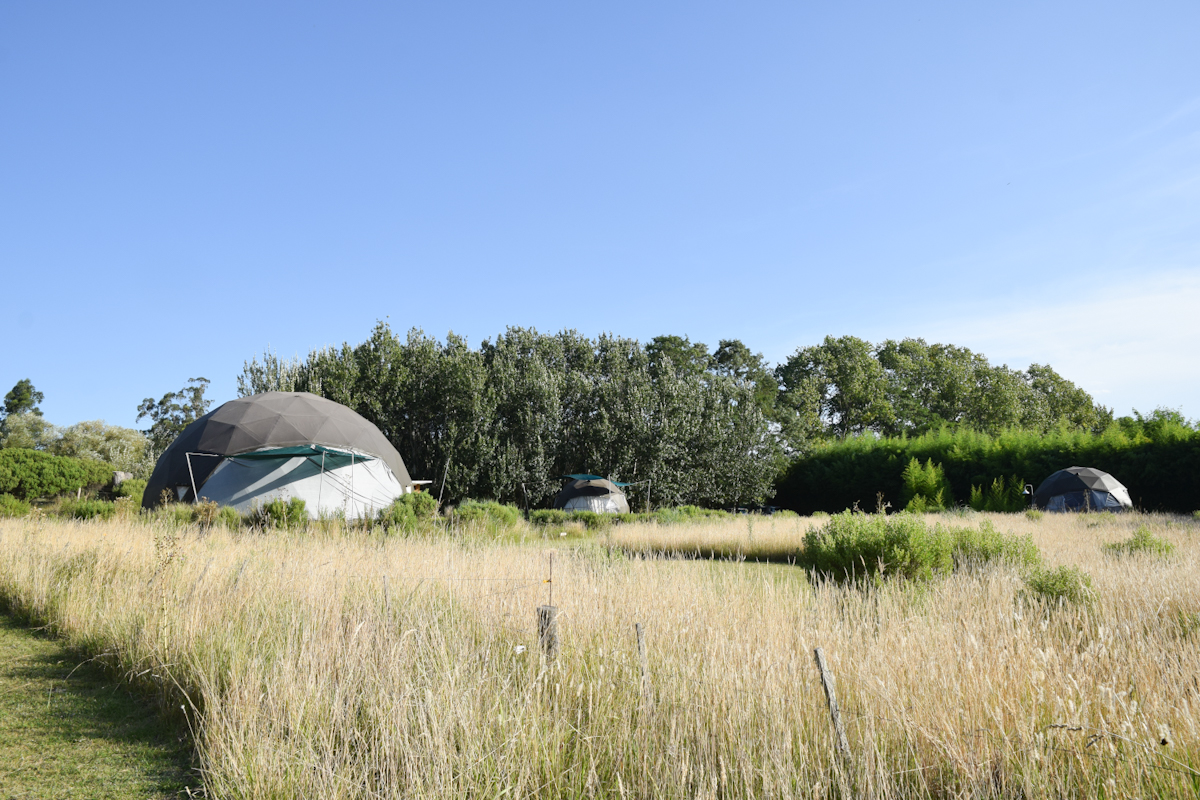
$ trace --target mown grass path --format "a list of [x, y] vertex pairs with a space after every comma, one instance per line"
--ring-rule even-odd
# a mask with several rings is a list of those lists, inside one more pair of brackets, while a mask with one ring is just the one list
[[133, 694], [101, 666], [49, 636], [25, 628], [10, 617], [0, 614], [0, 800], [35, 800], [69, 798], [159, 798], [188, 796], [187, 787], [198, 788], [200, 780], [189, 767], [190, 744], [176, 726], [164, 720], [151, 705]]

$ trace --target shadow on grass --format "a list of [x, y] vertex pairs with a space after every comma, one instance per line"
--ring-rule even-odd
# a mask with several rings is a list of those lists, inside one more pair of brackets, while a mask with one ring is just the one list
[[201, 780], [192, 766], [193, 752], [188, 732], [177, 715], [173, 718], [160, 714], [153, 700], [135, 691], [98, 661], [46, 634], [29, 628], [0, 608], [0, 798], [160, 798], [189, 796], [188, 787], [200, 787]]

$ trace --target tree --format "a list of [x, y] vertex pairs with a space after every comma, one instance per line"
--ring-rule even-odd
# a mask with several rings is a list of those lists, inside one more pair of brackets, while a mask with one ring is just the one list
[[212, 402], [204, 398], [205, 390], [210, 383], [208, 379], [202, 377], [188, 379], [188, 385], [177, 392], [168, 392], [157, 402], [147, 397], [138, 407], [138, 421], [148, 416], [153, 424], [145, 433], [150, 440], [154, 453], [162, 453], [188, 425], [206, 413]]
[[895, 415], [887, 396], [887, 377], [870, 343], [852, 336], [835, 337], [827, 336], [821, 345], [800, 349], [775, 371], [782, 388], [780, 394], [786, 405], [796, 410], [806, 426], [811, 428], [815, 422], [831, 434], [839, 437], [884, 429], [893, 424]]
[[243, 373], [237, 379], [239, 398], [271, 391], [290, 392], [295, 391], [301, 367], [301, 363], [298, 358], [287, 360], [282, 359], [268, 347], [260, 364], [257, 356], [249, 362], [244, 362]]
[[741, 340], [721, 340], [712, 358], [713, 370], [717, 375], [729, 378], [737, 385], [750, 388], [753, 393], [754, 401], [767, 418], [773, 418], [779, 387], [776, 378], [760, 353], [753, 353]]
[[58, 437], [47, 448], [52, 454], [107, 462], [118, 470], [132, 473], [139, 477], [147, 477], [155, 464], [148, 451], [149, 441], [143, 433], [133, 429], [105, 424], [102, 420], [81, 422], [63, 429]]
[[21, 379], [4, 397], [4, 412], [6, 417], [12, 415], [29, 413], [40, 417], [42, 413], [37, 405], [44, 400], [44, 395], [35, 389], [30, 379]]
[[674, 335], [655, 336], [645, 347], [653, 371], [657, 375], [669, 365], [678, 375], [697, 375], [709, 369], [712, 362], [706, 345], [702, 343], [691, 343], [688, 338]]
[[38, 413], [29, 411], [24, 413], [9, 414], [0, 424], [0, 448], [19, 448], [39, 450], [48, 450], [59, 436], [59, 430]]

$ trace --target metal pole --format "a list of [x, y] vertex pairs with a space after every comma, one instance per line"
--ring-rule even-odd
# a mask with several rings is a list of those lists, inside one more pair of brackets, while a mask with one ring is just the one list
[[321, 452], [322, 457], [318, 496], [318, 504], [317, 513], [319, 517], [321, 514], [321, 504], [323, 485], [325, 452], [323, 449]]
[[441, 505], [445, 487], [448, 475], [448, 470], [450, 463], [450, 458], [448, 457], [444, 472], [443, 481], [441, 488], [439, 492], [438, 503], [439, 508]]
[[189, 475], [193, 491], [193, 503], [199, 502], [198, 494], [195, 482], [194, 475], [190, 461], [191, 453], [185, 453], [185, 457], [188, 465]]

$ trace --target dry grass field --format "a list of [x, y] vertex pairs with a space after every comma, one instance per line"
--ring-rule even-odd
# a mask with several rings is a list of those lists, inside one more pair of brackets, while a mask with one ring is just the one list
[[[999, 530], [1031, 535], [1050, 565], [1078, 565], [1093, 578], [1090, 601], [1073, 605], [1030, 595], [1017, 568], [998, 565], [963, 569], [928, 582], [833, 583], [784, 564], [755, 564], [754, 557], [799, 551], [805, 531], [822, 520], [745, 518], [688, 526], [628, 525], [583, 538], [493, 537], [484, 532], [390, 538], [337, 532], [244, 532], [148, 526], [139, 522], [71, 523], [41, 519], [0, 520], [0, 599], [14, 612], [46, 625], [187, 710], [209, 798], [634, 797], [1119, 797], [1195, 796], [1200, 790], [1200, 528], [1192, 519], [1142, 515], [974, 516], [949, 521], [970, 526], [987, 516]], [[835, 679], [851, 753], [840, 759], [812, 650], [822, 647]], [[1101, 545], [1125, 540], [1142, 524], [1177, 547], [1170, 556], [1110, 555]], [[560, 654], [549, 664], [539, 652], [535, 616], [552, 592], [559, 614]], [[634, 623], [645, 623], [648, 677], [643, 685]], [[730, 560], [667, 557], [695, 552], [734, 555]]]

